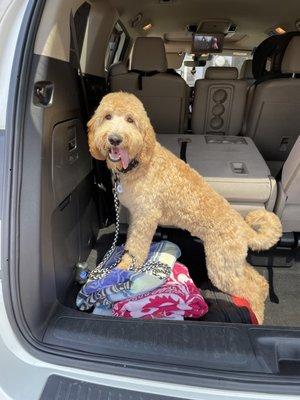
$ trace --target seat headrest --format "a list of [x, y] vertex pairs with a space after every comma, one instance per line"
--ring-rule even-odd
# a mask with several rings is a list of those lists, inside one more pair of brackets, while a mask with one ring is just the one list
[[281, 67], [281, 72], [284, 74], [296, 73], [300, 73], [300, 36], [294, 36], [289, 43], [285, 51], [282, 62]]
[[169, 69], [179, 69], [182, 65], [184, 57], [184, 53], [178, 53], [172, 52], [174, 53], [168, 53], [166, 54], [168, 66]]
[[274, 63], [274, 59], [276, 54], [280, 55], [281, 50], [283, 43], [283, 37], [286, 35], [274, 35], [267, 38], [258, 45], [255, 49], [253, 56], [253, 61], [252, 68], [254, 79], [259, 80], [274, 73], [278, 72], [278, 63]]
[[163, 40], [159, 37], [138, 37], [135, 42], [132, 54], [131, 65], [131, 69], [148, 72], [153, 71], [165, 72], [167, 69], [167, 62], [165, 48]]
[[241, 68], [240, 75], [240, 79], [251, 80], [249, 79], [254, 79], [253, 73], [252, 70], [252, 59], [247, 59], [249, 60], [245, 60]]
[[[255, 50], [253, 56], [253, 67], [252, 67], [254, 78], [257, 80], [273, 79], [282, 75], [290, 74], [298, 71], [292, 71], [297, 65], [295, 65], [295, 57], [297, 54], [297, 48], [300, 49], [299, 44], [296, 44], [300, 35], [300, 31], [293, 31], [295, 32], [290, 32], [280, 35], [274, 35], [269, 37], [259, 44]], [[300, 65], [300, 57], [298, 57], [298, 70]], [[291, 56], [293, 52], [295, 56]], [[295, 42], [294, 39], [298, 39]]]
[[113, 76], [125, 74], [129, 71], [128, 70], [126, 66], [123, 62], [118, 62], [116, 63], [111, 65], [108, 70], [108, 74], [110, 77]]
[[207, 67], [205, 75], [205, 79], [218, 80], [234, 80], [238, 78], [238, 69], [235, 67]]

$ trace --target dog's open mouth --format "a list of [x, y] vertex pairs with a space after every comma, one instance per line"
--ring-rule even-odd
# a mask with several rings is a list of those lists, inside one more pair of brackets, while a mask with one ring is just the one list
[[121, 162], [123, 169], [127, 169], [127, 168], [129, 164], [129, 157], [128, 153], [125, 149], [117, 147], [111, 147], [108, 154], [109, 155], [109, 159], [113, 162], [117, 162], [121, 161]]

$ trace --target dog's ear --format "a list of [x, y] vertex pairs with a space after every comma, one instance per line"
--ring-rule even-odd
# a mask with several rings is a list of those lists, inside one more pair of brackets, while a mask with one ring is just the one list
[[152, 157], [154, 150], [156, 142], [156, 138], [154, 130], [148, 117], [145, 111], [145, 116], [141, 122], [142, 129], [143, 133], [143, 147], [141, 155], [140, 160], [143, 163], [147, 163]]
[[98, 121], [97, 119], [96, 112], [94, 115], [89, 121], [87, 125], [88, 131], [88, 136], [89, 150], [91, 154], [95, 159], [100, 160], [105, 160], [105, 158], [101, 152], [100, 152], [95, 143], [95, 130], [97, 126]]

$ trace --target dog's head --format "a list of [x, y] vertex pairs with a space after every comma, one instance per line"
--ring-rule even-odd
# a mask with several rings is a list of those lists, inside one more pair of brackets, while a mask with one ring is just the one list
[[88, 123], [89, 148], [93, 157], [99, 160], [106, 160], [109, 168], [113, 170], [125, 170], [131, 161], [136, 160], [139, 162], [139, 166], [146, 163], [151, 159], [155, 144], [155, 135], [146, 112], [141, 101], [131, 94], [123, 92], [107, 94], [102, 100], [94, 115]]

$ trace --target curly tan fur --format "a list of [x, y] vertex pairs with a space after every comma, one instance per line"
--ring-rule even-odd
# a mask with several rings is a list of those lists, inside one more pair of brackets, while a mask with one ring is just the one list
[[[158, 143], [148, 117], [141, 102], [132, 94], [119, 92], [110, 94], [104, 97], [89, 124], [89, 144], [92, 155], [98, 159], [106, 159], [108, 166], [113, 172], [121, 168], [120, 162], [112, 162], [108, 157], [110, 146], [107, 138], [110, 133], [118, 133], [123, 139], [122, 146], [129, 154], [130, 159], [138, 159], [138, 167], [120, 176], [123, 192], [120, 196], [120, 202], [129, 209], [131, 220], [125, 247], [128, 251], [121, 260], [120, 267], [127, 268], [132, 260], [130, 255], [134, 255], [140, 265], [145, 261], [153, 236], [158, 225], [170, 225], [187, 230], [194, 236], [201, 238], [204, 243], [208, 275], [213, 284], [222, 291], [248, 299], [260, 323], [264, 320], [264, 302], [267, 296], [268, 286], [266, 280], [251, 267], [246, 261], [248, 247], [257, 250], [267, 249], [276, 244], [282, 233], [280, 220], [272, 213], [262, 210], [250, 212], [245, 220], [230, 205], [225, 199], [212, 189], [204, 179], [197, 172]], [[112, 118], [106, 120], [108, 113]]]

